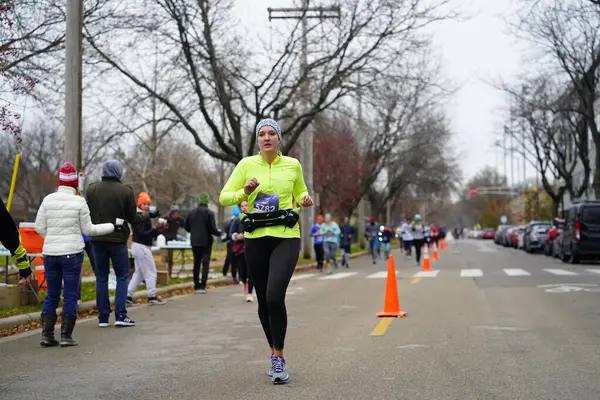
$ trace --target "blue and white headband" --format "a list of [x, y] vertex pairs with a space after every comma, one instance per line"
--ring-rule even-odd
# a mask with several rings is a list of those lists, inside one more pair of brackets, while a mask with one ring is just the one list
[[268, 126], [274, 128], [277, 133], [279, 141], [283, 140], [282, 139], [282, 135], [281, 128], [279, 123], [273, 119], [263, 119], [257, 124], [255, 132], [256, 138], [257, 140], [258, 138], [258, 134], [261, 128]]

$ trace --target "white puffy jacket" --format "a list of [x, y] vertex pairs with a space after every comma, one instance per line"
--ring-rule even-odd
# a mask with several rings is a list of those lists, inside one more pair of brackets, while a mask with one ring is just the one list
[[57, 191], [45, 197], [37, 213], [35, 224], [35, 228], [38, 234], [44, 238], [43, 255], [57, 256], [81, 253], [85, 246], [82, 233], [88, 236], [97, 236], [111, 233], [115, 230], [113, 223], [92, 224], [89, 209], [86, 201], [83, 197], [76, 195], [75, 189], [67, 186], [59, 186]]

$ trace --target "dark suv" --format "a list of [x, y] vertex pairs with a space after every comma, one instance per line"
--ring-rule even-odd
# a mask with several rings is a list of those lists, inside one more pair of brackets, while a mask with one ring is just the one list
[[581, 201], [573, 205], [570, 209], [566, 211], [566, 215], [562, 245], [562, 258], [563, 262], [577, 263], [582, 259], [600, 259], [600, 201]]

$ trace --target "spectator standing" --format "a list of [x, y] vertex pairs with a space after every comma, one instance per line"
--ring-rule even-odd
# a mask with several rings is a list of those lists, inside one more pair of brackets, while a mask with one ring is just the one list
[[[206, 293], [206, 286], [208, 278], [210, 260], [212, 251], [213, 241], [213, 236], [221, 236], [221, 232], [217, 229], [214, 214], [208, 207], [209, 196], [206, 192], [199, 195], [199, 205], [193, 210], [189, 214], [185, 222], [185, 228], [191, 235], [190, 241], [192, 248], [194, 261], [193, 262], [193, 273], [194, 287], [197, 293]], [[202, 267], [201, 280], [200, 277], [200, 268]]]
[[111, 310], [108, 285], [111, 261], [117, 281], [115, 297], [115, 327], [127, 327], [134, 326], [135, 322], [128, 317], [126, 307], [127, 288], [129, 279], [129, 263], [127, 243], [130, 235], [129, 224], [135, 223], [138, 219], [136, 203], [134, 193], [131, 187], [122, 183], [123, 168], [119, 160], [108, 160], [103, 165], [101, 181], [91, 184], [86, 191], [86, 195], [90, 211], [91, 219], [94, 224], [105, 223], [115, 223], [116, 227], [113, 233], [95, 237], [91, 239], [96, 269], [96, 299], [98, 311], [99, 327], [108, 327]]
[[90, 213], [87, 203], [78, 193], [78, 174], [72, 163], [68, 162], [62, 166], [59, 176], [59, 185], [57, 191], [46, 196], [39, 208], [35, 222], [35, 228], [38, 234], [44, 238], [43, 253], [47, 291], [41, 315], [42, 325], [42, 333], [40, 343], [42, 347], [51, 347], [59, 344], [54, 337], [54, 328], [57, 318], [56, 310], [61, 296], [61, 288], [63, 288], [63, 303], [60, 346], [74, 346], [78, 344], [72, 337], [77, 318], [77, 304], [83, 258], [83, 253], [85, 246], [82, 233], [90, 236], [110, 234], [114, 231], [115, 226], [111, 223], [92, 224]]
[[161, 234], [160, 230], [152, 226], [149, 210], [152, 202], [150, 196], [145, 192], [141, 192], [138, 196], [138, 210], [139, 220], [132, 224], [133, 234], [132, 253], [135, 264], [135, 271], [128, 286], [127, 303], [132, 305], [134, 291], [143, 280], [146, 286], [149, 305], [163, 305], [167, 303], [156, 296], [156, 292], [157, 270], [151, 248], [154, 239]]

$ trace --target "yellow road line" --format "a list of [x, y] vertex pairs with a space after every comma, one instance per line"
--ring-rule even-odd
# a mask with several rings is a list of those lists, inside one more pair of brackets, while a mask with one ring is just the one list
[[420, 282], [421, 280], [421, 278], [416, 278], [412, 280], [411, 283], [412, 284], [416, 284]]
[[383, 317], [379, 322], [373, 330], [370, 335], [371, 336], [383, 336], [391, 323], [393, 319], [397, 319], [394, 317]]

